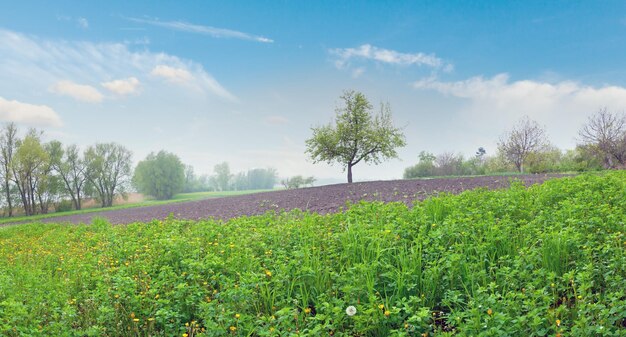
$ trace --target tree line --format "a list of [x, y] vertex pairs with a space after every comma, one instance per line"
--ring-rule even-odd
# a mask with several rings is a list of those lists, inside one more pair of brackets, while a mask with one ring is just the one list
[[132, 152], [118, 143], [96, 143], [81, 151], [77, 145], [65, 145], [56, 139], [45, 143], [42, 139], [43, 132], [33, 128], [26, 131], [25, 135], [19, 136], [19, 131], [14, 123], [7, 123], [0, 128], [0, 203], [3, 207], [3, 216], [11, 217], [18, 213], [26, 215], [45, 214], [53, 211], [82, 210], [85, 198], [95, 199], [102, 208], [112, 206], [116, 196], [125, 196], [127, 192], [134, 190], [157, 199], [168, 199], [177, 193], [184, 192], [272, 189], [277, 183], [277, 171], [272, 168], [263, 169], [257, 168], [231, 175], [228, 163], [224, 162], [214, 167], [214, 175], [196, 175], [192, 166], [183, 164], [177, 155], [164, 151], [150, 153], [145, 159], [139, 162], [133, 171], [132, 164]]
[[103, 207], [111, 206], [115, 195], [126, 190], [131, 171], [131, 152], [121, 145], [114, 143], [100, 143], [90, 146], [82, 154], [75, 145], [64, 146], [58, 141], [42, 142], [42, 132], [32, 128], [22, 137], [18, 137], [18, 130], [14, 123], [7, 123], [0, 131], [0, 174], [5, 214], [13, 217], [16, 207], [20, 207], [25, 215], [42, 214], [48, 213], [51, 207], [65, 197], [69, 197], [74, 209], [80, 210], [85, 197], [89, 196], [96, 197]]
[[515, 171], [523, 173], [575, 172], [609, 169], [622, 169], [626, 167], [626, 115], [609, 111], [604, 107], [589, 117], [578, 133], [578, 145], [573, 149], [563, 151], [550, 143], [546, 131], [537, 122], [525, 117], [500, 137], [495, 155], [487, 155], [486, 150], [481, 146], [473, 157], [467, 158], [460, 154], [446, 152], [436, 155], [423, 151], [418, 156], [418, 163], [405, 169], [404, 179], [433, 176], [472, 175], [491, 174]]

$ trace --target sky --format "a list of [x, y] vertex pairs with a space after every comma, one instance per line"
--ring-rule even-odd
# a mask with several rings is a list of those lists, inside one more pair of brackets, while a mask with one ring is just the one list
[[468, 157], [484, 146], [488, 154], [496, 154], [498, 138], [526, 115], [544, 127], [551, 143], [563, 149], [575, 148], [577, 132], [591, 114], [604, 107], [613, 112], [626, 111], [626, 1], [163, 1], [5, 1], [0, 1], [0, 123], [15, 122], [22, 131], [32, 126], [44, 131], [45, 138], [85, 147], [100, 142], [118, 142], [132, 151], [135, 163], [154, 151], [165, 150], [176, 154], [199, 174], [211, 174], [215, 164], [227, 161], [234, 172], [255, 168], [275, 167], [281, 178], [296, 175], [314, 176], [322, 181], [345, 180], [342, 165], [315, 164], [305, 155], [305, 140], [312, 136], [311, 128], [332, 122], [344, 90], [362, 91], [376, 108], [382, 101], [390, 104], [395, 125], [403, 128], [408, 145], [398, 150], [399, 157], [376, 165], [358, 164], [354, 169], [354, 180], [400, 179], [405, 168], [417, 163], [419, 151], [460, 153]]

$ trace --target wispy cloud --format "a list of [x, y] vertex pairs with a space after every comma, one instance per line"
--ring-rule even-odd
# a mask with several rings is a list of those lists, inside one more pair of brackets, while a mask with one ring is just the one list
[[[187, 72], [191, 78], [186, 85], [198, 93], [215, 95], [224, 99], [233, 101], [237, 98], [227, 90], [205, 70], [201, 64], [161, 52], [151, 52], [143, 46], [136, 51], [132, 49], [133, 45], [122, 43], [96, 43], [81, 41], [49, 40], [10, 31], [0, 29], [0, 54], [2, 58], [0, 65], [0, 78], [9, 78], [33, 90], [40, 91], [51, 90], [56, 93], [83, 97], [85, 101], [95, 102], [104, 98], [98, 96], [96, 88], [76, 87], [77, 83], [100, 83], [110, 91], [131, 90], [134, 81], [127, 79], [135, 77], [138, 81], [145, 75], [148, 79], [152, 71], [159, 66], [163, 66]], [[114, 82], [126, 78], [126, 83]], [[72, 82], [58, 84], [63, 81]], [[75, 94], [78, 90], [82, 94]]]
[[234, 30], [194, 24], [181, 21], [163, 21], [152, 19], [132, 18], [128, 18], [128, 20], [138, 23], [146, 24], [165, 28], [180, 31], [205, 35], [217, 38], [232, 38], [267, 43], [275, 42], [273, 40], [265, 37], [250, 34]]
[[511, 81], [507, 73], [503, 73], [489, 78], [479, 76], [459, 81], [444, 82], [433, 77], [413, 82], [413, 88], [420, 90], [433, 90], [447, 96], [464, 100], [459, 106], [458, 117], [466, 122], [468, 129], [490, 131], [509, 128], [514, 121], [526, 115], [547, 126], [549, 132], [566, 145], [567, 140], [573, 140], [577, 131], [591, 113], [604, 106], [620, 111], [626, 108], [626, 88], [619, 86], [600, 86], [596, 87], [573, 81], [548, 82], [535, 80], [525, 80]]
[[368, 44], [364, 44], [357, 48], [340, 48], [328, 50], [329, 52], [337, 57], [335, 61], [335, 66], [340, 69], [349, 65], [352, 60], [369, 60], [388, 64], [409, 66], [411, 65], [424, 66], [435, 69], [442, 69], [445, 71], [451, 71], [453, 68], [452, 64], [446, 62], [433, 54], [417, 53], [404, 53], [393, 50], [380, 48]]
[[119, 95], [127, 95], [131, 94], [136, 93], [140, 85], [140, 81], [135, 77], [131, 77], [126, 79], [120, 79], [101, 83], [102, 86], [112, 92]]
[[14, 100], [7, 100], [0, 96], [0, 120], [7, 122], [11, 122], [22, 123], [35, 126], [48, 126], [59, 127], [63, 124], [58, 114], [50, 107], [43, 105], [37, 105], [21, 102]]
[[205, 73], [197, 72], [193, 74], [185, 68], [174, 67], [165, 65], [156, 65], [150, 73], [153, 76], [166, 79], [168, 82], [193, 88], [196, 86], [196, 83], [202, 83], [214, 93], [224, 98], [235, 102], [237, 98], [220, 85], [217, 81]]
[[185, 69], [181, 68], [176, 68], [165, 65], [158, 65], [149, 73], [154, 76], [161, 77], [171, 82], [176, 83], [182, 84], [187, 83], [193, 79], [193, 77], [190, 72]]
[[77, 26], [83, 29], [88, 29], [89, 27], [89, 23], [87, 19], [82, 17], [74, 18], [70, 16], [62, 15], [57, 15], [56, 18], [58, 21], [67, 22], [75, 22]]
[[103, 96], [97, 89], [93, 87], [88, 85], [78, 84], [71, 81], [63, 80], [65, 81], [60, 81], [51, 86], [49, 90], [54, 93], [71, 97], [77, 100], [92, 103], [97, 103], [102, 102]]
[[421, 80], [412, 84], [415, 89], [432, 89], [444, 94], [462, 98], [466, 98], [476, 102], [486, 102], [496, 108], [533, 110], [544, 112], [549, 110], [558, 111], [557, 107], [565, 103], [581, 106], [585, 109], [594, 108], [605, 105], [626, 106], [626, 88], [618, 86], [610, 86], [594, 87], [571, 81], [564, 81], [553, 83], [529, 80], [510, 81], [508, 74], [504, 73], [488, 78], [480, 76], [460, 81], [445, 82], [432, 78]]
[[77, 19], [78, 26], [84, 29], [88, 29], [89, 27], [89, 23], [87, 19], [81, 17]]

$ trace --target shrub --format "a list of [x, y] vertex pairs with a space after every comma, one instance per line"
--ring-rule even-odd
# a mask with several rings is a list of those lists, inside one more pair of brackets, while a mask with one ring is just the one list
[[73, 209], [73, 203], [69, 200], [61, 200], [55, 207], [55, 211], [58, 212], [65, 212], [72, 211]]

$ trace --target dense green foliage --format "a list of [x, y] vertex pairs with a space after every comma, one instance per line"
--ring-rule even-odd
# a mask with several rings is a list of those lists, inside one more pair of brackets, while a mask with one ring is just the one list
[[405, 137], [401, 129], [394, 126], [389, 105], [382, 104], [379, 114], [374, 115], [372, 106], [363, 93], [352, 91], [345, 91], [341, 98], [344, 105], [336, 109], [336, 118], [333, 124], [312, 128], [313, 134], [311, 138], [306, 141], [306, 151], [314, 162], [338, 163], [347, 169], [347, 182], [352, 183], [352, 167], [361, 162], [377, 164], [386, 159], [398, 157], [396, 149], [406, 145]]
[[[445, 195], [417, 203], [411, 210], [403, 204], [360, 203], [339, 214], [325, 216], [295, 212], [234, 219], [225, 223], [167, 220], [113, 227], [100, 220], [91, 226], [73, 226], [32, 224], [0, 229], [0, 334], [8, 336], [193, 336], [288, 336], [292, 335], [381, 336], [626, 336], [626, 172], [611, 172], [604, 175], [590, 175], [554, 180], [529, 188], [516, 184], [504, 191], [473, 190], [457, 196]], [[346, 307], [355, 306], [356, 314], [348, 317]]]
[[132, 181], [139, 192], [152, 196], [159, 200], [171, 199], [173, 195], [182, 191], [185, 183], [185, 166], [175, 154], [160, 150], [157, 154], [151, 153], [142, 161], [140, 161], [135, 169]]

